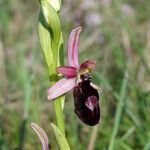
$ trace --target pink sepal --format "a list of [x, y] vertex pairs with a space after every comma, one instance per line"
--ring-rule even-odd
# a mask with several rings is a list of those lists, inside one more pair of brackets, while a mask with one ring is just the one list
[[80, 68], [83, 69], [85, 68], [90, 69], [95, 69], [96, 65], [96, 61], [90, 60], [88, 60], [86, 61], [80, 65]]
[[47, 90], [47, 98], [48, 100], [52, 100], [64, 94], [72, 89], [76, 86], [76, 78], [72, 78], [68, 79], [64, 78], [62, 79], [57, 82], [51, 87]]
[[47, 136], [44, 130], [35, 123], [31, 123], [31, 126], [32, 128], [38, 136], [41, 142], [42, 146], [42, 150], [49, 150], [49, 141]]
[[82, 30], [82, 27], [78, 27], [78, 28], [73, 29], [70, 34], [68, 42], [68, 65], [71, 66], [76, 67], [74, 68], [79, 68], [78, 55], [78, 49], [79, 39], [79, 35]]
[[77, 74], [76, 73], [76, 69], [73, 67], [58, 67], [57, 69], [56, 67], [56, 71], [61, 74], [65, 75], [65, 77], [70, 78], [72, 78], [76, 76]]

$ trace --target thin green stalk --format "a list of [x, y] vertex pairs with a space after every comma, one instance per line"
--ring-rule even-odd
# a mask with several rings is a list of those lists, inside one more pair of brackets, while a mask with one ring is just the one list
[[61, 101], [62, 98], [60, 97], [61, 98], [57, 98], [54, 102], [54, 106], [56, 118], [57, 123], [58, 127], [63, 134], [65, 135], [65, 134], [64, 119], [62, 106]]
[[[39, 16], [39, 26], [38, 24], [39, 36], [41, 45], [48, 71], [50, 79], [50, 84], [52, 85], [56, 82], [58, 81], [58, 76], [56, 70], [57, 67], [61, 65], [62, 61], [60, 59], [62, 52], [62, 34], [61, 27], [58, 14], [58, 10], [60, 9], [60, 4], [58, 0], [56, 1], [52, 1], [42, 0], [40, 4], [41, 6], [41, 8]], [[64, 121], [62, 105], [62, 101], [64, 100], [64, 96], [62, 96], [54, 100], [54, 106], [56, 117], [57, 124], [60, 131], [65, 135]]]
[[18, 48], [18, 55], [19, 69], [18, 67], [19, 71], [18, 70], [19, 74], [20, 82], [21, 83], [23, 94], [23, 101], [24, 105], [23, 112], [23, 119], [27, 120], [26, 119], [28, 118], [29, 114], [30, 99], [32, 90], [30, 80], [28, 73], [28, 70], [26, 66], [25, 67], [24, 58], [24, 51], [21, 47], [19, 50]]
[[30, 79], [28, 75], [28, 71], [24, 63], [24, 54], [23, 49], [19, 49], [18, 52], [18, 57], [19, 61], [18, 59], [20, 66], [19, 65], [19, 69], [18, 73], [19, 71], [20, 82], [22, 87], [23, 95], [23, 104], [24, 102], [23, 111], [23, 118], [20, 124], [19, 131], [19, 148], [23, 148], [25, 138], [26, 130], [26, 125], [28, 121], [29, 115], [30, 102], [31, 94], [31, 89], [32, 91], [31, 86]]
[[113, 130], [111, 137], [109, 146], [108, 150], [114, 150], [114, 146], [116, 137], [118, 132], [119, 126], [121, 119], [122, 112], [123, 110], [125, 97], [127, 88], [128, 77], [128, 73], [126, 70], [125, 74], [125, 78], [124, 76], [123, 82], [121, 88], [120, 94], [119, 98], [120, 96], [118, 107], [117, 105], [117, 110], [116, 110], [114, 123]]

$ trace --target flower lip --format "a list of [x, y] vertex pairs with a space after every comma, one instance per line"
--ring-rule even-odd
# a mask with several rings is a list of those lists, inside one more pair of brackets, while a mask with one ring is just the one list
[[82, 76], [82, 80], [74, 89], [73, 95], [74, 97], [75, 112], [79, 119], [85, 123], [86, 124], [92, 126], [96, 125], [99, 121], [100, 119], [100, 115], [99, 98], [98, 91], [90, 85], [91, 81], [91, 78], [89, 74], [85, 74]]

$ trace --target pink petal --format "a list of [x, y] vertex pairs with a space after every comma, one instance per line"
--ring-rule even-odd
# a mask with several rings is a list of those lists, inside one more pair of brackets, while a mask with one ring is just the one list
[[76, 69], [73, 67], [60, 67], [56, 68], [57, 72], [62, 74], [66, 76], [65, 77], [71, 78], [76, 77]]
[[72, 78], [68, 79], [64, 78], [62, 79], [57, 82], [51, 87], [47, 90], [47, 99], [50, 100], [54, 99], [64, 94], [74, 88], [76, 84], [76, 78]]
[[72, 30], [69, 37], [68, 46], [68, 62], [69, 66], [73, 66], [73, 67], [77, 68], [79, 67], [78, 58], [78, 49], [79, 39], [79, 35], [82, 30], [82, 27], [78, 27], [78, 28]]
[[86, 69], [84, 68], [91, 69], [95, 69], [96, 65], [96, 62], [92, 60], [89, 60], [85, 61], [85, 62], [81, 64], [80, 68], [83, 69], [83, 68]]
[[42, 150], [49, 150], [49, 141], [47, 136], [44, 130], [36, 124], [35, 123], [31, 123], [31, 126], [32, 128], [38, 136], [41, 142], [42, 146]]

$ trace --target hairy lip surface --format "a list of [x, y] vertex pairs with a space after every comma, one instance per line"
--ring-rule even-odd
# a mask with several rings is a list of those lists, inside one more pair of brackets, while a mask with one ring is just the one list
[[97, 90], [90, 86], [90, 82], [88, 81], [84, 81], [86, 82], [80, 82], [79, 85], [74, 88], [74, 93], [73, 91], [74, 98], [75, 112], [79, 118], [81, 120], [86, 124], [92, 126], [96, 125], [99, 122], [100, 118], [100, 111], [99, 102], [99, 98]]

